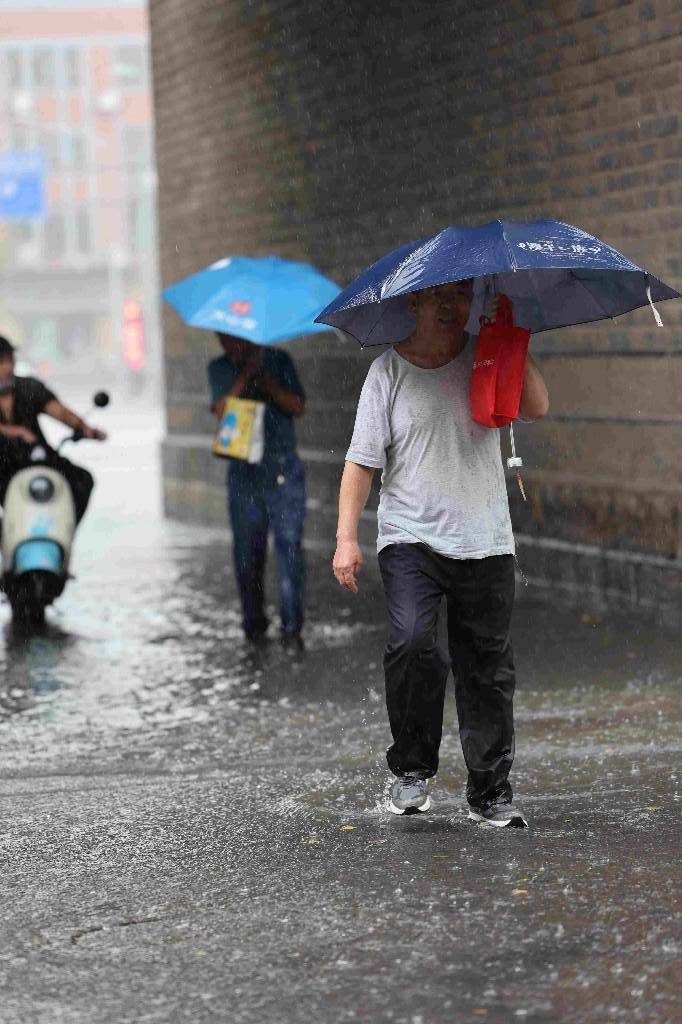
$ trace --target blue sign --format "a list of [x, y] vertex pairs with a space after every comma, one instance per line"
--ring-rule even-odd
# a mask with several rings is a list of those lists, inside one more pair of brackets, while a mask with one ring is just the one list
[[39, 218], [44, 216], [46, 210], [45, 189], [45, 169], [42, 154], [36, 151], [0, 151], [0, 221], [8, 221], [29, 218]]

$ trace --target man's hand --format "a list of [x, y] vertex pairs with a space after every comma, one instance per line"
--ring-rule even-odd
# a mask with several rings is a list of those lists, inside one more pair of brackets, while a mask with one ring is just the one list
[[30, 429], [22, 427], [17, 427], [18, 437], [31, 446], [38, 444], [39, 440], [36, 434], [31, 431]]
[[255, 347], [245, 361], [239, 368], [237, 375], [229, 392], [214, 402], [212, 408], [218, 419], [222, 420], [227, 400], [231, 397], [240, 398], [251, 381], [261, 376], [263, 371], [263, 352]]
[[268, 373], [264, 371], [259, 382], [260, 389], [281, 411], [295, 418], [301, 417], [305, 411], [305, 401], [298, 395], [285, 388]]
[[58, 399], [53, 399], [44, 407], [43, 412], [69, 427], [72, 431], [77, 432], [84, 438], [100, 441], [107, 440], [107, 434], [99, 429], [90, 427], [77, 413], [66, 407], [65, 407]]
[[[489, 317], [492, 321], [496, 321], [497, 317], [500, 300], [502, 297], [501, 293], [495, 293], [492, 302]], [[503, 296], [506, 298], [513, 313], [513, 303], [509, 300], [507, 296]]]
[[84, 424], [82, 428], [83, 437], [87, 439], [99, 441], [107, 441], [107, 433], [97, 428], [94, 428]]
[[30, 429], [17, 425], [9, 425], [2, 428], [1, 432], [11, 439], [19, 440], [29, 445], [33, 446], [39, 443], [38, 437]]
[[337, 547], [333, 562], [333, 572], [340, 585], [353, 593], [358, 593], [357, 576], [363, 564], [363, 558], [357, 540], [357, 532], [359, 519], [368, 499], [375, 469], [346, 461], [340, 487], [339, 500], [339, 520], [337, 530]]
[[333, 562], [333, 570], [335, 577], [341, 586], [353, 593], [358, 593], [357, 576], [363, 564], [363, 557], [358, 542], [354, 540], [338, 540]]

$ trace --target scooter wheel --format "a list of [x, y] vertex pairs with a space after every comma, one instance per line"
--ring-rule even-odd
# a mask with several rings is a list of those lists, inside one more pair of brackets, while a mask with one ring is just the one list
[[17, 602], [12, 604], [12, 615], [13, 619], [17, 624], [36, 627], [41, 626], [45, 623], [45, 605], [34, 603]]

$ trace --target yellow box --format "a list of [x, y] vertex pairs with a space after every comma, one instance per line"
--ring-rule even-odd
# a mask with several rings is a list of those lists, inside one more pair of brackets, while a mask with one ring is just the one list
[[214, 453], [219, 456], [239, 459], [253, 463], [261, 461], [263, 452], [264, 414], [265, 404], [261, 402], [231, 397], [226, 402], [223, 418], [214, 442]]

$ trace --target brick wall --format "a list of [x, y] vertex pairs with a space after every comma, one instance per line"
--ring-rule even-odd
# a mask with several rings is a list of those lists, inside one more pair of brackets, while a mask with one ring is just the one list
[[[592, 0], [429, 3], [265, 0], [151, 0], [163, 282], [169, 283], [228, 253], [277, 254], [311, 261], [343, 284], [370, 262], [395, 245], [453, 223], [479, 223], [497, 216], [514, 219], [557, 217], [595, 233], [671, 283], [682, 287], [682, 162], [682, 8], [678, 0], [627, 3]], [[672, 601], [681, 578], [682, 438], [681, 302], [661, 305], [666, 328], [658, 331], [648, 309], [611, 322], [540, 335], [531, 344], [550, 386], [552, 410], [547, 420], [517, 431], [527, 470], [528, 505], [523, 506], [510, 479], [512, 514], [528, 573], [544, 580], [561, 571], [561, 580], [643, 604]], [[186, 329], [168, 309], [164, 321], [169, 431], [164, 447], [166, 509], [170, 516], [224, 522], [223, 466], [207, 455], [212, 422], [206, 408], [204, 367], [215, 346], [210, 334]], [[335, 490], [359, 388], [372, 356], [327, 335], [290, 345], [309, 391], [309, 410], [298, 431], [311, 482], [310, 536], [331, 543]]]

